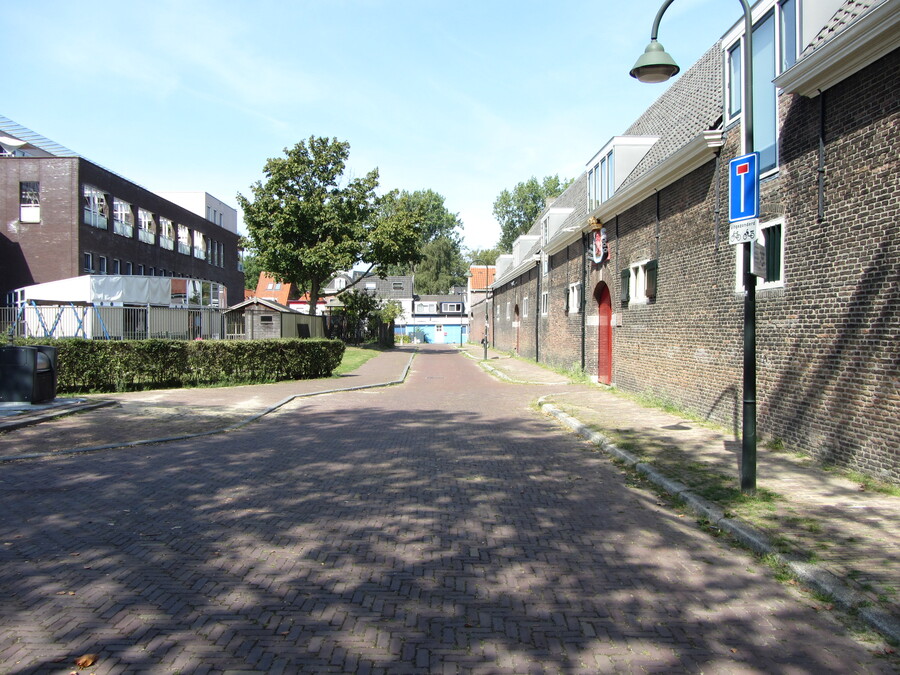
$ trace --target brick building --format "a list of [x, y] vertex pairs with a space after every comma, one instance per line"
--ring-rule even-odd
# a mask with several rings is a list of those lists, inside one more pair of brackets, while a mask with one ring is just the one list
[[[754, 128], [761, 164], [759, 232], [766, 246], [766, 278], [756, 284], [756, 315], [758, 424], [760, 436], [810, 452], [819, 459], [900, 482], [900, 228], [897, 223], [900, 188], [900, 3], [874, 0], [760, 1], [754, 5]], [[541, 215], [530, 232], [515, 243], [512, 255], [498, 259], [498, 278], [493, 287], [494, 345], [562, 368], [581, 367], [599, 381], [630, 391], [650, 393], [741, 431], [744, 300], [742, 247], [730, 245], [727, 209], [728, 161], [741, 153], [742, 101], [738, 85], [743, 22], [731, 29], [620, 136], [613, 137], [590, 161], [585, 172]]]
[[[11, 290], [30, 285], [90, 274], [166, 276], [202, 279], [226, 285], [229, 305], [243, 301], [244, 280], [239, 265], [236, 213], [202, 192], [195, 212], [122, 178], [67, 149], [6, 118], [0, 116], [0, 219], [4, 226], [0, 234], [0, 303], [12, 304]], [[209, 219], [202, 213], [205, 205], [214, 204], [216, 209], [208, 208]]]

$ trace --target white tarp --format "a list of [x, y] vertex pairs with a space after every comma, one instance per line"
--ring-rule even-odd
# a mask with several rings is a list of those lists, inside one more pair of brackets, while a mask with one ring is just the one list
[[130, 304], [145, 304], [169, 306], [172, 302], [172, 286], [173, 278], [162, 277], [101, 275], [84, 275], [76, 277], [29, 286], [21, 289], [21, 297], [25, 302], [34, 301], [39, 303]]

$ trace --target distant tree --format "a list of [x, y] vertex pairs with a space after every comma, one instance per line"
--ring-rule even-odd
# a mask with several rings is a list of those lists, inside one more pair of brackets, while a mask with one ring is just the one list
[[427, 245], [439, 239], [447, 239], [461, 254], [461, 230], [462, 224], [457, 214], [451, 213], [444, 204], [444, 197], [432, 190], [420, 190], [415, 192], [401, 191], [394, 191], [385, 196], [380, 202], [377, 218], [396, 218], [419, 226], [420, 237], [417, 247], [417, 258], [405, 264], [390, 266], [379, 271], [386, 275], [408, 275], [417, 274], [419, 265], [429, 249]]
[[242, 261], [245, 278], [245, 288], [249, 290], [255, 290], [257, 287], [260, 273], [264, 271], [257, 255], [252, 254], [245, 254]]
[[497, 246], [503, 253], [511, 252], [513, 243], [518, 236], [527, 232], [546, 205], [546, 200], [558, 196], [571, 184], [572, 180], [561, 180], [558, 175], [545, 177], [540, 183], [533, 177], [516, 185], [512, 191], [504, 189], [493, 203], [493, 214], [501, 228], [501, 236]]
[[291, 283], [310, 294], [309, 313], [313, 314], [325, 284], [340, 270], [347, 270], [364, 261], [372, 267], [402, 264], [416, 258], [419, 229], [407, 221], [395, 218], [376, 218], [378, 171], [374, 169], [361, 178], [344, 181], [344, 172], [350, 144], [338, 140], [312, 136], [285, 150], [285, 157], [271, 158], [264, 165], [265, 182], [258, 181], [251, 186], [253, 200], [237, 195], [248, 231], [246, 246], [259, 260], [261, 267], [278, 281]]
[[459, 246], [454, 240], [446, 237], [441, 237], [427, 243], [422, 250], [422, 260], [416, 267], [414, 283], [415, 287], [414, 291], [420, 295], [449, 293], [451, 286], [457, 285], [464, 285], [466, 268]]
[[341, 298], [343, 306], [338, 313], [345, 316], [348, 333], [343, 339], [352, 340], [358, 344], [366, 331], [370, 319], [376, 316], [381, 308], [382, 303], [374, 296], [359, 290], [352, 290], [342, 294]]
[[477, 265], [494, 265], [498, 256], [502, 254], [499, 246], [491, 248], [483, 249], [471, 249], [467, 251], [465, 256], [468, 266]]

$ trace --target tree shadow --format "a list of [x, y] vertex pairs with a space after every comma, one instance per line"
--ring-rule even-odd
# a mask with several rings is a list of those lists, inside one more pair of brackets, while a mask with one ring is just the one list
[[[620, 471], [542, 418], [519, 413], [522, 389], [495, 383], [451, 349], [428, 351], [438, 359], [455, 359], [443, 379], [471, 378], [481, 396], [466, 408], [428, 407], [430, 383], [413, 382], [387, 393], [356, 393], [305, 401], [265, 421], [225, 435], [131, 451], [7, 466], [2, 479], [0, 586], [4, 595], [0, 644], [10, 674], [53, 672], [82, 652], [97, 652], [108, 670], [286, 670], [292, 672], [563, 672], [759, 670], [770, 672], [855, 670], [888, 666], [848, 641], [834, 622], [808, 609], [759, 571], [748, 571], [748, 558], [715, 544], [675, 515], [657, 508], [653, 495], [621, 487]], [[477, 409], [488, 400], [504, 414], [489, 419]]]

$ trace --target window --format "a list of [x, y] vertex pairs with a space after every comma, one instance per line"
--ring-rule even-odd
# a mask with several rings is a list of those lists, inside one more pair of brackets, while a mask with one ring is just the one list
[[541, 253], [541, 259], [542, 275], [546, 277], [549, 273], [549, 256], [545, 253]]
[[442, 313], [462, 313], [462, 303], [451, 303], [447, 302], [442, 304]]
[[[766, 279], [757, 279], [757, 289], [765, 289], [780, 288], [784, 286], [784, 272], [783, 268], [784, 248], [783, 221], [779, 220], [759, 224], [759, 238], [766, 251]], [[743, 246], [735, 246], [736, 264], [736, 292], [743, 292], [744, 281], [743, 276], [744, 271], [743, 260]]]
[[528, 317], [529, 309], [529, 298], [530, 297], [526, 296], [523, 299], [523, 310], [522, 314], [523, 318], [527, 318]]
[[548, 243], [549, 239], [549, 217], [545, 217], [541, 222], [541, 241], [544, 246]]
[[544, 317], [549, 313], [549, 292], [544, 291], [541, 295], [541, 313]]
[[415, 312], [421, 314], [435, 314], [437, 309], [436, 303], [432, 302], [419, 302], [415, 304]]
[[145, 243], [151, 244], [155, 244], [155, 233], [156, 229], [152, 213], [142, 208], [138, 208], [138, 235], [139, 240]]
[[113, 202], [113, 230], [115, 234], [130, 238], [133, 236], [133, 212], [130, 204], [114, 197]]
[[195, 230], [193, 233], [193, 256], [198, 259], [202, 260], [206, 258], [206, 246], [207, 244], [206, 239], [202, 233]]
[[[777, 91], [771, 80], [796, 62], [798, 51], [798, 26], [796, 0], [781, 0], [754, 25], [753, 32], [753, 104], [754, 150], [760, 151], [760, 173], [774, 170], [778, 164], [777, 147]], [[734, 119], [742, 110], [742, 38], [738, 38], [726, 50], [727, 67], [726, 100], [728, 117]]]
[[272, 315], [261, 315], [260, 318], [260, 322], [263, 323], [273, 323], [273, 319], [274, 319]]
[[334, 280], [334, 288], [337, 290], [341, 290], [347, 287], [347, 279], [343, 277], [339, 277]]
[[39, 182], [27, 181], [29, 182], [20, 182], [20, 214], [19, 221], [25, 223], [35, 223], [40, 222], [40, 186]]
[[588, 171], [588, 210], [592, 211], [613, 195], [615, 182], [614, 159], [614, 151], [612, 149], [606, 154]]
[[93, 254], [89, 252], [85, 252], [83, 255], [83, 271], [89, 274], [94, 272]]
[[511, 307], [510, 302], [506, 302], [506, 320], [510, 320], [511, 312]]
[[137, 275], [143, 276], [145, 273], [145, 269], [143, 264], [138, 264], [137, 269]]
[[621, 270], [621, 302], [626, 305], [633, 304], [646, 304], [656, 300], [658, 261], [649, 260], [633, 264], [628, 268]]
[[179, 224], [177, 226], [178, 252], [185, 255], [191, 255], [191, 237], [189, 229], [185, 226]]
[[394, 281], [396, 282], [392, 282], [392, 290], [398, 291], [403, 289], [403, 285], [402, 282], [400, 282]]
[[132, 262], [128, 261], [126, 261], [124, 267], [124, 273], [127, 275], [132, 275], [133, 273], [133, 266]]
[[375, 282], [366, 282], [365, 285], [365, 289], [375, 291], [377, 286]]
[[119, 259], [113, 259], [112, 264], [112, 269], [111, 273], [114, 275], [118, 275], [121, 274], [121, 263]]
[[576, 314], [580, 312], [581, 296], [581, 285], [579, 281], [575, 283], [569, 284], [566, 295], [565, 313]]
[[97, 270], [98, 274], [107, 274], [107, 258], [104, 256], [98, 256], [97, 261]]
[[159, 244], [161, 248], [168, 250], [174, 250], [175, 236], [175, 226], [171, 220], [164, 217], [159, 218], [160, 229]]
[[101, 229], [108, 229], [108, 224], [109, 210], [106, 195], [98, 189], [89, 185], [84, 185], [83, 192], [83, 205], [84, 221], [87, 225]]

